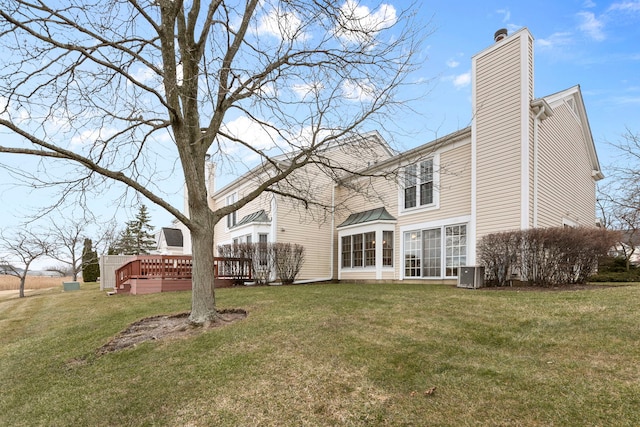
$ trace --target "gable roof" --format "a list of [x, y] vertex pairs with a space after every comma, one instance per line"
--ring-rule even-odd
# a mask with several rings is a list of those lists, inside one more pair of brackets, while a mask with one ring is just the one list
[[400, 166], [409, 162], [413, 162], [418, 158], [426, 158], [432, 156], [436, 151], [448, 146], [452, 146], [471, 137], [471, 126], [458, 130], [444, 136], [435, 139], [406, 151], [398, 153], [394, 156], [364, 168], [355, 174], [352, 174], [341, 179], [341, 184], [350, 180], [359, 179], [360, 177], [375, 173], [376, 171], [383, 170], [389, 166], [394, 167]]
[[[349, 144], [357, 144], [363, 142], [374, 143], [380, 146], [388, 158], [393, 158], [397, 154], [391, 147], [387, 141], [382, 137], [378, 131], [374, 130], [360, 134], [347, 135], [336, 139], [317, 151], [318, 154], [328, 153], [334, 150], [339, 150]], [[226, 193], [245, 182], [249, 177], [257, 177], [265, 171], [269, 164], [259, 164], [243, 174], [217, 190], [210, 196], [214, 198]], [[271, 157], [272, 163], [277, 164], [287, 165], [291, 157], [300, 152], [300, 150], [297, 150]]]
[[541, 98], [553, 108], [565, 102], [566, 102], [577, 116], [581, 125], [584, 138], [592, 169], [592, 175], [595, 180], [599, 180], [604, 178], [600, 165], [589, 123], [584, 103], [579, 84], [567, 89]]
[[342, 223], [337, 228], [377, 221], [394, 221], [397, 219], [391, 215], [384, 207], [374, 209], [360, 212], [352, 214]]
[[166, 241], [167, 246], [178, 247], [183, 247], [183, 235], [180, 229], [164, 227], [161, 230], [161, 235], [164, 235], [165, 243]]
[[244, 217], [234, 226], [231, 228], [236, 228], [245, 225], [253, 223], [270, 223], [270, 219], [263, 208], [262, 210], [249, 214]]

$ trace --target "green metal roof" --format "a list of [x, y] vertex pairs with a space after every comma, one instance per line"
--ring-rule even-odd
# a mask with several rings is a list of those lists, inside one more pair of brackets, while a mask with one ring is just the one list
[[341, 224], [337, 228], [353, 225], [361, 224], [369, 222], [378, 221], [393, 221], [397, 220], [383, 207], [378, 208], [361, 212], [352, 214]]
[[249, 224], [254, 223], [269, 223], [270, 220], [264, 209], [256, 212], [249, 214], [242, 218], [233, 228], [236, 228], [240, 226]]

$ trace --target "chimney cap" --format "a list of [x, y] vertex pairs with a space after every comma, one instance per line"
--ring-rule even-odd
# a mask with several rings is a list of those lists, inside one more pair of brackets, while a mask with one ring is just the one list
[[506, 28], [502, 28], [502, 29], [497, 30], [494, 35], [494, 40], [497, 42], [507, 37], [508, 33], [508, 31]]

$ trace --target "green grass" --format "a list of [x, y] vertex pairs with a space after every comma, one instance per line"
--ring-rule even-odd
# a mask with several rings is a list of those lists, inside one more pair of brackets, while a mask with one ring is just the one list
[[[84, 285], [80, 291], [64, 293], [57, 289], [20, 299], [0, 299], [0, 425], [181, 426], [574, 426], [640, 426], [640, 285], [573, 291], [534, 292], [467, 290], [431, 285], [336, 285], [218, 289], [217, 294], [219, 308], [243, 308], [249, 312], [245, 320], [189, 338], [147, 343], [120, 352], [97, 357], [93, 352], [133, 321], [148, 316], [189, 310], [190, 292], [134, 296], [107, 296], [94, 285]], [[434, 394], [424, 392], [436, 386]]]

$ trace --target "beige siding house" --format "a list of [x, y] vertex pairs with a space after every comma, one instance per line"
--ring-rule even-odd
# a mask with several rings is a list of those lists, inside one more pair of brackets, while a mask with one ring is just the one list
[[[509, 36], [504, 29], [496, 33], [496, 42], [472, 58], [472, 122], [471, 126], [403, 153], [393, 153], [378, 133], [370, 133], [327, 149], [324, 156], [342, 168], [336, 175], [311, 166], [294, 177], [307, 183], [319, 203], [303, 207], [299, 201], [267, 193], [227, 217], [216, 226], [216, 244], [239, 242], [289, 242], [302, 244], [306, 250], [306, 262], [300, 275], [300, 281], [338, 280], [347, 281], [419, 281], [452, 282], [457, 279], [460, 267], [476, 265], [476, 244], [481, 237], [489, 233], [535, 227], [574, 226], [595, 227], [595, 184], [602, 176], [579, 85], [538, 99], [534, 95], [534, 38], [525, 27]], [[211, 208], [232, 203], [260, 183], [263, 171], [248, 174], [211, 194]], [[375, 141], [377, 149], [363, 151], [359, 145], [360, 140]], [[360, 170], [357, 174], [346, 174], [343, 170]]]

